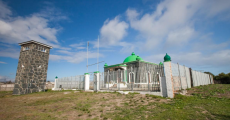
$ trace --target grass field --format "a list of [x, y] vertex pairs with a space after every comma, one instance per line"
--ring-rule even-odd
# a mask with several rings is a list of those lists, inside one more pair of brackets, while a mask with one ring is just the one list
[[218, 84], [210, 85], [197, 87], [188, 89], [188, 93], [186, 96], [180, 95], [176, 95], [174, 99], [166, 98], [159, 97], [150, 95], [143, 95], [134, 93], [125, 95], [120, 94], [115, 92], [113, 93], [94, 93], [78, 91], [50, 91], [25, 95], [17, 96], [12, 96], [12, 92], [0, 92], [0, 120], [17, 119], [34, 119], [32, 120], [41, 119], [47, 120], [54, 119], [59, 119], [63, 120], [68, 119], [114, 119], [128, 119], [132, 120], [137, 119], [168, 119], [166, 120], [181, 119], [218, 119], [222, 120], [226, 119], [230, 119], [230, 85]]

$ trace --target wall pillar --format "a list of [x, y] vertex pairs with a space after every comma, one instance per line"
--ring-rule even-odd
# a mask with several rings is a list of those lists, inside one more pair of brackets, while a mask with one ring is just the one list
[[89, 73], [85, 73], [84, 85], [84, 89], [85, 91], [89, 90]]
[[100, 77], [100, 73], [101, 72], [97, 71], [93, 73], [95, 74], [93, 75], [97, 78], [94, 79], [94, 91], [99, 91], [99, 83]]
[[167, 97], [174, 98], [174, 88], [172, 74], [171, 66], [171, 62], [170, 61], [166, 61], [165, 63], [164, 61], [164, 67], [165, 77], [166, 85], [167, 93]]
[[54, 88], [51, 89], [53, 90], [57, 90], [58, 88], [57, 84], [58, 78], [56, 75], [55, 80]]

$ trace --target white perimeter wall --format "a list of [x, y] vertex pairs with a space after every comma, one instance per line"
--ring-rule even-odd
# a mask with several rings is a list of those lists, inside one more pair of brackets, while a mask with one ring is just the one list
[[[191, 88], [191, 78], [189, 68], [178, 64], [172, 63], [171, 62], [172, 70], [172, 75], [173, 79], [174, 89], [176, 91], [183, 89]], [[193, 84], [194, 88], [196, 86], [204, 85], [213, 84], [213, 78], [208, 74], [202, 72], [194, 71], [192, 69], [192, 74]]]

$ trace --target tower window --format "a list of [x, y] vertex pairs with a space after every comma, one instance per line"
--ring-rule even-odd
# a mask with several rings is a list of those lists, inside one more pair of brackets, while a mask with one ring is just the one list
[[36, 49], [42, 52], [46, 52], [46, 49], [45, 48], [40, 46], [36, 46]]
[[28, 50], [31, 48], [28, 46], [24, 46], [23, 49], [23, 51]]

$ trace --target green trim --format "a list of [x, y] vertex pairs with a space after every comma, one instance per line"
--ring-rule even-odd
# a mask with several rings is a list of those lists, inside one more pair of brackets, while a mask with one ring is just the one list
[[85, 73], [84, 75], [89, 75], [89, 73]]
[[101, 73], [99, 71], [95, 71], [94, 73]]
[[126, 67], [128, 65], [120, 64], [114, 64], [116, 65], [104, 66], [104, 68], [117, 67], [117, 66], [120, 67], [118, 66], [122, 67]]
[[155, 65], [159, 65], [158, 64], [145, 61], [139, 61], [142, 62], [147, 63]]
[[135, 60], [137, 61], [132, 61], [125, 63], [117, 64], [108, 66], [104, 66], [104, 68], [117, 67], [126, 67], [128, 66], [123, 64], [126, 64], [134, 62], [142, 62], [151, 64], [156, 65], [160, 65], [158, 64], [145, 61], [140, 60], [142, 61]]

